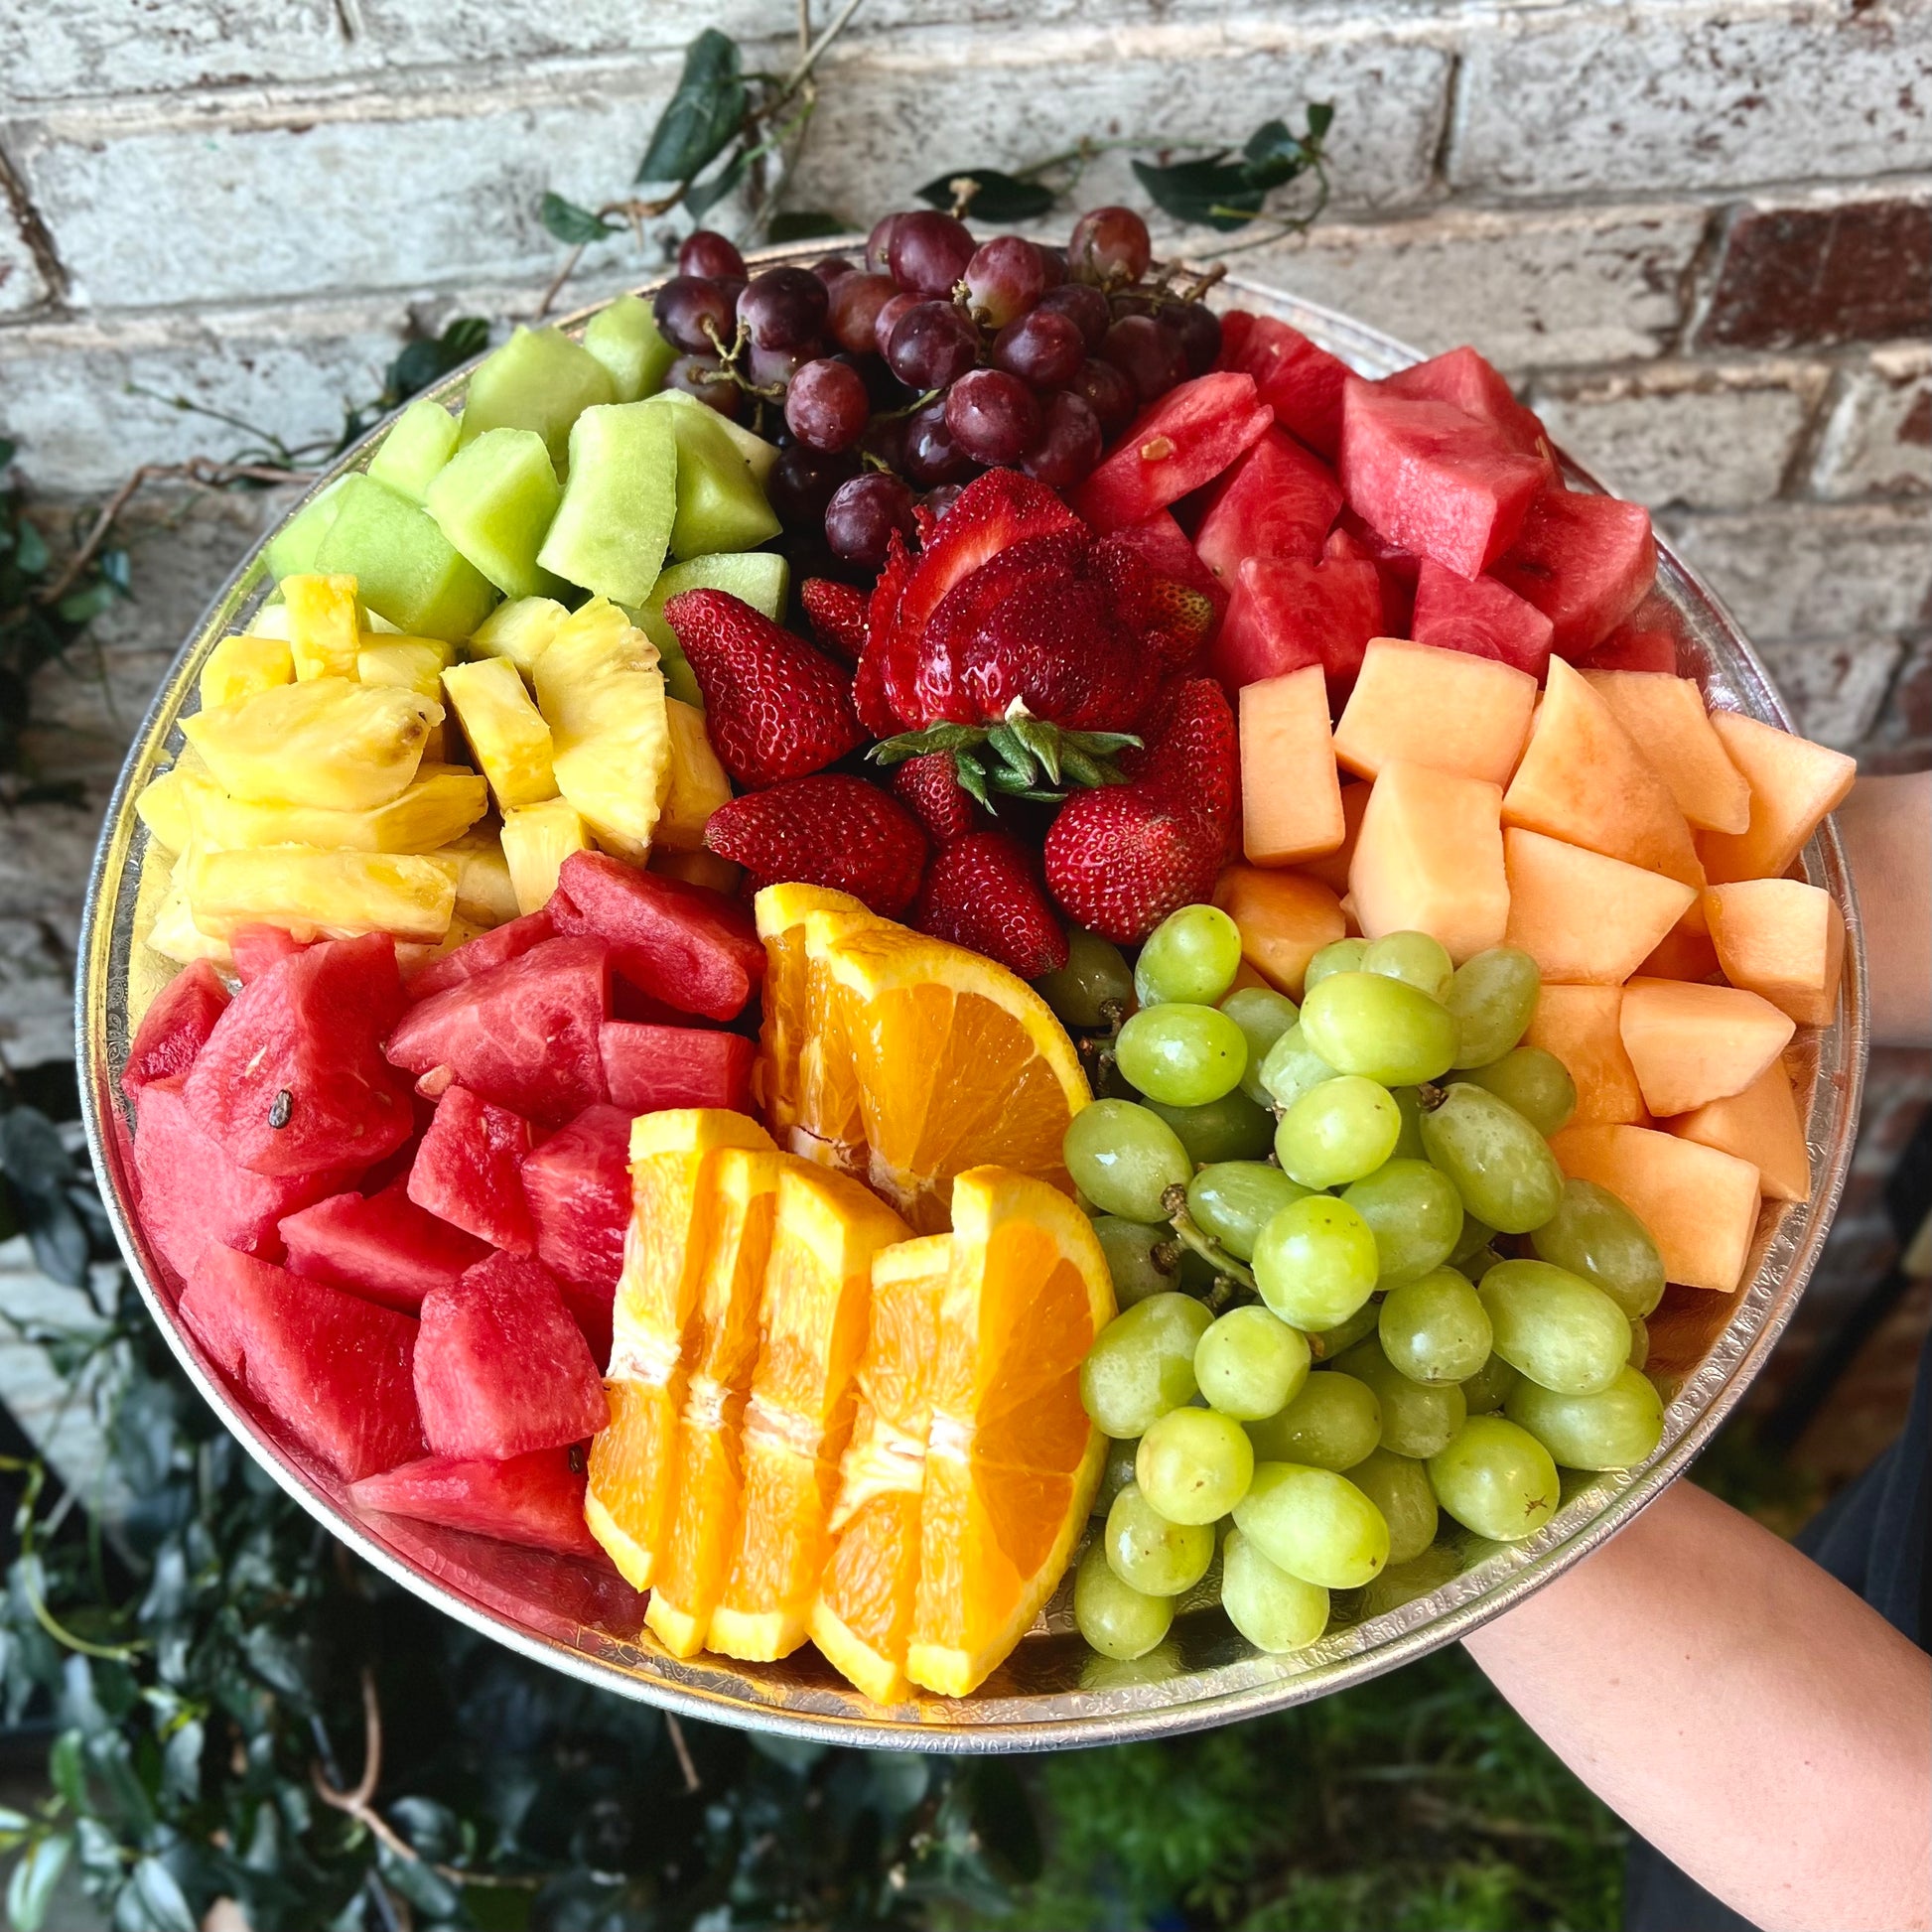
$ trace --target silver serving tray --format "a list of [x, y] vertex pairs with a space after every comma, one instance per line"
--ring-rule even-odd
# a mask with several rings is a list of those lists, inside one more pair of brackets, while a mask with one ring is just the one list
[[[1815, 1184], [1809, 1204], [1763, 1208], [1746, 1285], [1729, 1297], [1673, 1288], [1651, 1321], [1652, 1363], [1670, 1391], [1662, 1446], [1642, 1467], [1617, 1475], [1571, 1479], [1559, 1514], [1535, 1536], [1505, 1548], [1457, 1537], [1449, 1523], [1434, 1558], [1444, 1582], [1384, 1611], [1344, 1596], [1326, 1636], [1288, 1658], [1258, 1653], [1211, 1607], [1177, 1617], [1169, 1642], [1134, 1666], [1106, 1663], [1085, 1651], [1061, 1600], [976, 1695], [960, 1701], [922, 1696], [887, 1709], [859, 1695], [808, 1647], [772, 1666], [669, 1658], [642, 1623], [643, 1597], [593, 1565], [351, 1508], [339, 1481], [246, 1405], [175, 1316], [175, 1285], [144, 1237], [136, 1211], [128, 1113], [116, 1085], [135, 1020], [173, 968], [136, 941], [153, 914], [137, 904], [145, 840], [132, 800], [179, 748], [178, 717], [196, 708], [199, 670], [215, 640], [244, 625], [271, 588], [256, 544], [172, 664], [127, 755], [96, 852], [81, 934], [75, 1035], [87, 1139], [117, 1238], [147, 1304], [187, 1374], [247, 1450], [291, 1496], [365, 1560], [418, 1595], [522, 1654], [598, 1686], [696, 1718], [828, 1742], [951, 1752], [1006, 1752], [1120, 1741], [1198, 1729], [1304, 1702], [1361, 1682], [1465, 1636], [1603, 1544], [1692, 1461], [1764, 1364], [1815, 1266], [1850, 1168], [1866, 1050], [1865, 977], [1859, 911], [1843, 849], [1829, 821], [1804, 853], [1807, 876], [1831, 892], [1848, 922], [1847, 968], [1837, 1024], [1801, 1040]], [[1761, 662], [1727, 612], [1696, 575], [1660, 544], [1660, 585], [1681, 614], [1688, 638], [1682, 668], [1725, 706], [1789, 729], [1790, 719]], [[1281, 317], [1369, 376], [1417, 361], [1418, 352], [1352, 318], [1230, 276], [1213, 299]], [[320, 480], [310, 496], [367, 461], [389, 427], [385, 421]], [[842, 244], [764, 253], [758, 263], [808, 262]], [[474, 362], [428, 392], [460, 400]], [[1572, 465], [1573, 483], [1598, 487]]]

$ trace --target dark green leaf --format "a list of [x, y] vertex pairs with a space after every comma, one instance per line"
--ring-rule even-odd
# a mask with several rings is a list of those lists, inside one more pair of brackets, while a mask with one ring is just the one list
[[124, 1925], [132, 1932], [198, 1932], [196, 1917], [176, 1876], [159, 1858], [147, 1857], [135, 1863], [128, 1889], [139, 1906], [139, 1914], [124, 1913], [117, 1901], [116, 1922], [117, 1932]]
[[486, 347], [490, 326], [481, 317], [457, 317], [434, 339], [424, 338], [407, 343], [388, 369], [384, 400], [387, 406], [395, 407]]
[[70, 1836], [63, 1834], [43, 1839], [23, 1855], [13, 1868], [6, 1893], [7, 1923], [17, 1932], [40, 1932], [53, 1894], [73, 1847]]
[[20, 522], [14, 550], [15, 560], [21, 572], [30, 577], [37, 577], [46, 572], [49, 562], [49, 550], [42, 532], [33, 522], [24, 519]]
[[689, 46], [679, 83], [655, 126], [635, 178], [638, 183], [665, 183], [692, 180], [720, 154], [742, 125], [749, 105], [738, 45], [716, 29], [706, 28]]
[[435, 1800], [420, 1796], [405, 1796], [388, 1807], [389, 1820], [422, 1857], [434, 1863], [450, 1863], [460, 1851], [462, 1836], [460, 1820], [449, 1807]]
[[56, 1737], [49, 1754], [49, 1777], [55, 1791], [74, 1814], [83, 1814], [90, 1808], [86, 1787], [81, 1733], [76, 1729], [66, 1729]]
[[1241, 227], [1261, 211], [1265, 192], [1251, 185], [1246, 164], [1215, 156], [1162, 167], [1136, 160], [1131, 164], [1138, 179], [1159, 207], [1179, 220], [1227, 231]]
[[1308, 143], [1319, 147], [1333, 121], [1335, 109], [1332, 102], [1312, 102], [1307, 108]]
[[773, 244], [813, 239], [842, 233], [851, 225], [837, 214], [826, 210], [803, 209], [781, 211], [773, 215], [765, 225], [766, 236]]
[[547, 190], [541, 200], [539, 213], [544, 227], [554, 238], [571, 245], [583, 245], [595, 242], [622, 229], [621, 220], [604, 217]]
[[63, 621], [77, 626], [86, 624], [112, 606], [118, 594], [111, 584], [96, 582], [70, 592], [61, 599], [56, 608]]
[[701, 182], [694, 182], [686, 193], [683, 204], [695, 219], [700, 219], [714, 206], [725, 199], [735, 190], [743, 176], [749, 160], [749, 151], [741, 145], [720, 170]]
[[966, 179], [977, 185], [969, 209], [972, 219], [995, 222], [1035, 219], [1052, 210], [1056, 197], [1039, 183], [1022, 180], [996, 169], [976, 167], [950, 170], [919, 188], [917, 197], [936, 208], [949, 210], [957, 199], [956, 183]]
[[1243, 148], [1246, 175], [1251, 185], [1264, 191], [1283, 185], [1299, 176], [1309, 165], [1310, 157], [1300, 138], [1291, 133], [1286, 123], [1276, 120], [1266, 123], [1255, 131]]
[[205, 1743], [205, 1727], [201, 1722], [191, 1719], [181, 1724], [168, 1737], [164, 1747], [162, 1772], [164, 1793], [171, 1801], [193, 1805], [200, 1797], [202, 1759]]
[[0, 436], [0, 471], [11, 465], [17, 452], [17, 445], [13, 439]]
[[814, 1741], [765, 1732], [753, 1732], [750, 1740], [754, 1748], [761, 1755], [802, 1776], [823, 1757], [828, 1747]]
[[379, 1845], [377, 1855], [378, 1867], [385, 1882], [412, 1904], [437, 1919], [449, 1918], [458, 1911], [461, 1901], [461, 1892], [428, 1864], [399, 1857], [385, 1845]]

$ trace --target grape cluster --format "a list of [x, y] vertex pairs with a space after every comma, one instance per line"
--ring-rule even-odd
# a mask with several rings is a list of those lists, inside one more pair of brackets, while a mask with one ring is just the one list
[[1075, 1576], [1075, 1617], [1090, 1646], [1112, 1660], [1144, 1657], [1166, 1638], [1176, 1599], [1204, 1585], [1219, 1553], [1219, 1601], [1243, 1636], [1269, 1652], [1304, 1648], [1327, 1628], [1331, 1592], [1371, 1587], [1370, 1602], [1395, 1603], [1440, 1582], [1439, 1510], [1481, 1540], [1515, 1541], [1543, 1527], [1561, 1502], [1559, 1469], [1620, 1469], [1644, 1460], [1662, 1440], [1662, 1404], [1644, 1369], [1649, 1315], [1665, 1287], [1660, 1254], [1641, 1222], [1610, 1192], [1563, 1174], [1547, 1143], [1577, 1104], [1569, 1072], [1547, 1050], [1518, 1044], [1535, 1014], [1540, 974], [1526, 952], [1498, 946], [1455, 967], [1440, 943], [1418, 931], [1336, 941], [1310, 962], [1302, 1006], [1263, 985], [1239, 985], [1241, 934], [1225, 911], [1191, 904], [1155, 929], [1133, 968], [1105, 941], [1075, 933], [1067, 967], [1039, 985], [1068, 1026], [1092, 1030], [1133, 1009], [1111, 1040], [1118, 1086], [1073, 1118], [1063, 1159], [1091, 1210], [1123, 1311], [1097, 1336], [1082, 1371], [1084, 1405], [1111, 1445], [1092, 1543]]
[[767, 485], [773, 508], [793, 530], [822, 529], [833, 552], [851, 566], [877, 570], [894, 531], [912, 536], [916, 500], [942, 515], [961, 486], [987, 467], [1017, 467], [1057, 489], [1078, 484], [1140, 409], [1217, 359], [1219, 318], [1157, 274], [1146, 224], [1132, 209], [1105, 207], [1082, 215], [1063, 248], [1006, 233], [978, 243], [961, 220], [929, 208], [889, 215], [873, 228], [861, 263], [830, 256], [811, 268], [773, 267], [753, 277], [731, 241], [706, 229], [689, 235], [653, 307], [658, 330], [679, 352], [666, 381], [734, 417], [762, 407], [783, 448]]

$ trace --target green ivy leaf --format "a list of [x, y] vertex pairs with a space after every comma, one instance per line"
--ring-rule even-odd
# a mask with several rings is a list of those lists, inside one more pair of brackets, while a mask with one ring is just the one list
[[49, 551], [44, 536], [37, 525], [23, 518], [19, 525], [14, 547], [14, 558], [19, 570], [29, 577], [38, 577], [46, 572], [49, 562]]
[[621, 220], [604, 217], [552, 192], [546, 191], [541, 200], [539, 211], [543, 226], [555, 238], [569, 245], [587, 245], [621, 230], [624, 224]]
[[1026, 181], [993, 168], [951, 169], [918, 189], [918, 198], [934, 207], [949, 211], [957, 198], [954, 183], [968, 179], [978, 186], [968, 210], [973, 219], [998, 222], [1034, 219], [1050, 211], [1056, 200], [1052, 192], [1037, 182]]
[[701, 219], [706, 212], [734, 191], [743, 177], [749, 160], [749, 152], [742, 144], [720, 170], [702, 182], [694, 182], [686, 191], [684, 205], [695, 219]]
[[145, 1857], [135, 1864], [127, 1890], [139, 1908], [139, 1916], [126, 1910], [126, 1893], [116, 1906], [115, 1921], [117, 1927], [139, 1928], [139, 1932], [198, 1932], [198, 1922], [177, 1877], [158, 1857]]
[[1240, 228], [1261, 212], [1265, 191], [1251, 183], [1247, 165], [1221, 154], [1162, 167], [1136, 160], [1131, 164], [1137, 178], [1158, 207], [1180, 221], [1226, 231]]
[[1243, 149], [1244, 168], [1250, 185], [1264, 191], [1287, 183], [1303, 173], [1312, 159], [1301, 138], [1294, 135], [1284, 121], [1277, 119], [1265, 123], [1252, 134]]
[[844, 233], [850, 224], [836, 213], [825, 210], [785, 210], [774, 214], [766, 224], [767, 237], [773, 244], [819, 238]]
[[490, 327], [483, 317], [464, 316], [453, 319], [438, 337], [421, 339], [407, 343], [388, 369], [383, 406], [395, 407], [485, 348]]
[[55, 1889], [66, 1866], [72, 1848], [71, 1837], [62, 1834], [43, 1839], [22, 1856], [13, 1868], [6, 1893], [7, 1921], [18, 1932], [40, 1932]]
[[639, 183], [691, 181], [722, 153], [744, 122], [749, 104], [738, 45], [716, 29], [707, 28], [690, 43], [678, 85], [655, 126], [634, 180]]

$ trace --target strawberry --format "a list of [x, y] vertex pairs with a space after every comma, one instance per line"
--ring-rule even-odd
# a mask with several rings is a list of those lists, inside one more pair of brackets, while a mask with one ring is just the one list
[[943, 752], [933, 752], [912, 758], [894, 768], [890, 781], [891, 791], [919, 821], [936, 846], [943, 847], [979, 828], [984, 822], [976, 802], [961, 782], [955, 759]]
[[944, 849], [929, 863], [912, 921], [923, 932], [976, 951], [1030, 980], [1065, 966], [1068, 950], [1065, 932], [1040, 887], [1028, 853], [1011, 835], [998, 830], [969, 833]]
[[705, 833], [708, 848], [745, 867], [756, 885], [796, 881], [847, 892], [884, 917], [897, 917], [913, 899], [926, 858], [927, 842], [916, 821], [879, 787], [845, 774], [818, 773], [790, 779], [733, 799], [713, 812]]
[[848, 676], [830, 658], [736, 598], [715, 590], [692, 590], [669, 598], [663, 612], [705, 695], [707, 733], [727, 771], [740, 786], [756, 789], [819, 770], [862, 744], [866, 735], [854, 711]]
[[865, 638], [854, 679], [853, 696], [857, 713], [868, 732], [877, 738], [890, 738], [899, 730], [901, 722], [890, 701], [885, 677], [889, 646], [900, 599], [915, 564], [898, 532], [890, 535], [886, 559], [869, 600]]
[[848, 585], [832, 580], [810, 577], [801, 584], [799, 595], [817, 643], [834, 655], [854, 665], [859, 661], [867, 639], [867, 599], [864, 593]]
[[1234, 714], [1219, 684], [1211, 678], [1199, 677], [1174, 681], [1157, 701], [1144, 726], [1145, 750], [1123, 752], [1120, 766], [1151, 796], [1173, 810], [1205, 817], [1224, 830], [1232, 824], [1240, 796], [1238, 737]]
[[1062, 806], [1047, 833], [1044, 848], [1046, 882], [1057, 903], [1079, 924], [1119, 944], [1137, 943], [1173, 909], [1211, 897], [1221, 864], [1224, 830], [1204, 816], [1176, 812], [1142, 785], [1131, 784], [1079, 791]]

